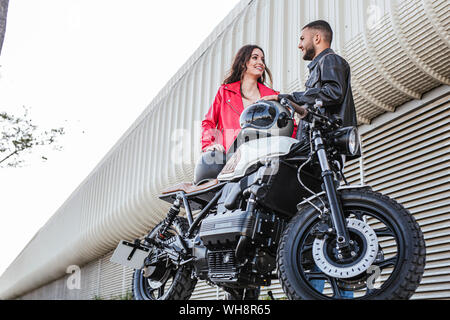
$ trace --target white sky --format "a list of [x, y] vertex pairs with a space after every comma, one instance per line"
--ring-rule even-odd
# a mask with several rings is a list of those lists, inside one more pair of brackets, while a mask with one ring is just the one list
[[[240, 0], [70, 0], [16, 0], [9, 3], [6, 37], [0, 57], [0, 110], [20, 114], [23, 106], [29, 107], [31, 117], [35, 124], [43, 128], [66, 127], [67, 134], [60, 139], [64, 151], [37, 152], [26, 167], [0, 170], [0, 276], [35, 234], [56, 211], [146, 107], [157, 93], [186, 61], [212, 31]], [[49, 158], [46, 162], [38, 161], [42, 153]]]

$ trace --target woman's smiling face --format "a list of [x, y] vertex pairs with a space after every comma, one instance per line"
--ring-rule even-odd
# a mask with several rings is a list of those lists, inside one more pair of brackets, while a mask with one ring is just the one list
[[265, 70], [265, 64], [264, 55], [263, 53], [260, 49], [256, 48], [253, 51], [249, 60], [246, 64], [246, 69], [245, 73], [254, 77], [259, 78], [262, 76]]

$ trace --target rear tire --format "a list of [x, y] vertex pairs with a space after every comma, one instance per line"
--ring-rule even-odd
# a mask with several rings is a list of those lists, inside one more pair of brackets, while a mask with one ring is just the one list
[[[132, 291], [134, 300], [188, 300], [191, 296], [195, 288], [197, 282], [197, 278], [191, 279], [192, 270], [190, 266], [185, 265], [177, 268], [169, 262], [168, 268], [164, 269], [160, 281], [153, 281], [149, 278], [144, 277], [144, 269], [136, 269], [133, 275], [132, 286]], [[184, 218], [176, 217], [169, 232], [174, 235], [175, 233], [181, 235], [188, 231], [188, 221]], [[162, 223], [160, 223], [150, 232], [148, 237], [154, 239], [156, 235], [161, 227]]]
[[[370, 275], [368, 271], [355, 277], [359, 279], [345, 279], [333, 278], [318, 268], [312, 258], [312, 248], [309, 244], [314, 237], [310, 233], [313, 226], [320, 222], [317, 211], [314, 207], [309, 207], [299, 212], [289, 223], [284, 232], [278, 249], [277, 260], [278, 274], [282, 287], [288, 298], [293, 300], [306, 299], [310, 300], [343, 299], [342, 290], [347, 291], [352, 285], [355, 294], [354, 299], [369, 300], [376, 300], [393, 299], [398, 300], [409, 299], [414, 293], [421, 281], [425, 266], [426, 251], [424, 238], [419, 226], [412, 215], [401, 205], [394, 200], [388, 197], [370, 190], [344, 190], [339, 192], [340, 197], [345, 216], [365, 217], [379, 222], [373, 229], [378, 238], [388, 239], [398, 246], [392, 254], [390, 247], [385, 251], [393, 258], [385, 259], [383, 251], [379, 251], [377, 259], [371, 266], [377, 266], [384, 271], [391, 271], [385, 281], [376, 289], [369, 286]], [[324, 294], [323, 285], [327, 280], [330, 285], [330, 289], [333, 293]], [[322, 288], [318, 289], [312, 282], [322, 281]], [[322, 202], [316, 201], [315, 205], [320, 207]], [[383, 224], [387, 227], [378, 227]], [[380, 279], [387, 276], [383, 274]]]

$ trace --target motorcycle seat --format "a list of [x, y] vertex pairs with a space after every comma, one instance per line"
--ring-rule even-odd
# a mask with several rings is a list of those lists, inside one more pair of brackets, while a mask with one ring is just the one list
[[186, 182], [175, 185], [165, 189], [162, 192], [163, 195], [179, 192], [184, 192], [185, 194], [189, 194], [197, 192], [208, 189], [219, 184], [219, 183], [218, 179], [214, 179], [196, 186], [195, 184]]

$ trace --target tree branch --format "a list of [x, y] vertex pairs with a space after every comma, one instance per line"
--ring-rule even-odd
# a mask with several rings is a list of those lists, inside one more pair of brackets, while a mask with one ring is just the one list
[[5, 36], [6, 26], [7, 15], [8, 7], [9, 0], [0, 0], [0, 53], [1, 53], [3, 42]]
[[0, 165], [2, 163], [12, 156], [18, 153], [20, 151], [18, 150], [15, 151], [0, 161]]

